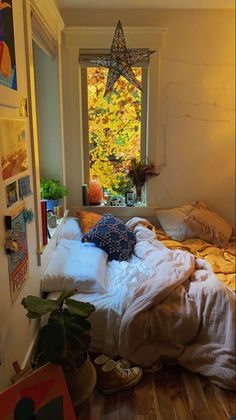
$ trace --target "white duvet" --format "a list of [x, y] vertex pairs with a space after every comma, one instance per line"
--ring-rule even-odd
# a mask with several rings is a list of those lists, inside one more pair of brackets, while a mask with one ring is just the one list
[[77, 294], [75, 299], [89, 302], [95, 304], [96, 310], [90, 317], [92, 327], [92, 350], [114, 355], [118, 354], [141, 366], [148, 366], [160, 359], [167, 363], [175, 361], [192, 371], [200, 373], [219, 385], [231, 389], [235, 389], [235, 298], [233, 292], [217, 280], [204, 260], [195, 260], [192, 254], [179, 250], [169, 250], [160, 242], [155, 239], [155, 235], [148, 229], [139, 224], [139, 220], [133, 219], [129, 226], [135, 231], [137, 242], [135, 248], [135, 255], [127, 262], [112, 261], [107, 263], [107, 271], [105, 281], [106, 293], [102, 292], [90, 294]]

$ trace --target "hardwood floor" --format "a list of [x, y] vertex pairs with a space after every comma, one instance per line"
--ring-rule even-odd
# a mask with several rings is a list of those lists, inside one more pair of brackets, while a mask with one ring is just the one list
[[224, 390], [211, 383], [204, 378], [189, 372], [177, 366], [172, 367], [165, 367], [160, 371], [156, 373], [145, 373], [142, 380], [137, 386], [132, 389], [120, 392], [109, 396], [105, 396], [96, 389], [88, 401], [84, 403], [76, 409], [77, 419], [82, 420], [171, 420], [227, 420], [236, 415], [235, 402], [236, 404], [236, 394], [230, 391]]

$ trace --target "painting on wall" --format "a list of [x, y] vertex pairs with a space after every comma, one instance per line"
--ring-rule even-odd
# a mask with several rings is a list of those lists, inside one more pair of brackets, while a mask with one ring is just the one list
[[73, 408], [62, 370], [59, 365], [48, 364], [36, 370], [21, 380], [0, 393], [1, 420], [16, 419], [37, 419], [50, 420], [54, 418], [58, 420], [76, 420]]
[[6, 193], [7, 207], [9, 207], [11, 206], [18, 201], [17, 190], [17, 186], [16, 181], [6, 186]]
[[11, 299], [12, 303], [14, 303], [26, 281], [28, 276], [28, 252], [27, 237], [26, 224], [24, 216], [24, 209], [22, 208], [15, 215], [11, 217], [11, 237], [14, 242], [15, 240], [16, 246], [14, 252], [7, 255], [8, 259], [9, 275], [10, 287]]
[[0, 144], [1, 154], [2, 176], [4, 181], [11, 177], [23, 172], [28, 169], [28, 153], [27, 148], [26, 129], [26, 125], [24, 120], [16, 119], [0, 119]]
[[14, 29], [13, 25], [13, 21], [12, 0], [6, 0], [4, 1], [0, 1], [0, 84], [14, 90], [17, 90], [16, 65], [15, 50]]
[[30, 185], [30, 177], [29, 175], [19, 179], [18, 181], [19, 195], [21, 199], [25, 198], [32, 194], [31, 188]]

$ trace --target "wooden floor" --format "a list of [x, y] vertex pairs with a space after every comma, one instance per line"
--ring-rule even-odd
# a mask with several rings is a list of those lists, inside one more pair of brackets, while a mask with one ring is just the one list
[[166, 367], [156, 373], [145, 373], [143, 379], [137, 386], [132, 389], [124, 391], [108, 396], [104, 396], [96, 389], [90, 399], [77, 408], [76, 412], [78, 420], [157, 420], [191, 420], [195, 419], [202, 420], [228, 420], [236, 414], [235, 405], [235, 393], [224, 390], [206, 380], [206, 379], [191, 373], [179, 367], [176, 366], [172, 367]]

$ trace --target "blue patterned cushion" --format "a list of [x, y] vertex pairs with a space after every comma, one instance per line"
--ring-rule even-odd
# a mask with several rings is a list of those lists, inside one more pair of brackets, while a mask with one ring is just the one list
[[110, 214], [104, 214], [100, 221], [83, 236], [82, 242], [86, 242], [86, 241], [95, 243], [97, 247], [103, 249], [108, 255], [110, 260], [117, 260], [119, 261], [128, 260], [133, 252], [135, 243], [136, 241], [134, 233], [128, 229], [122, 221]]

